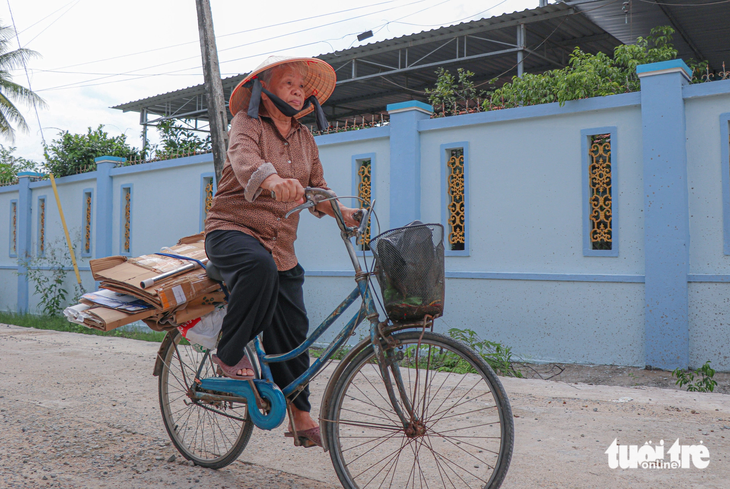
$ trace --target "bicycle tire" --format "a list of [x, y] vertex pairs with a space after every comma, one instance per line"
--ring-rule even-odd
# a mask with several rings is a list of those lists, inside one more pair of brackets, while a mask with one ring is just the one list
[[[502, 484], [510, 464], [514, 440], [514, 424], [508, 399], [501, 383], [492, 369], [476, 352], [462, 343], [439, 333], [408, 331], [391, 335], [401, 345], [391, 349], [404, 384], [421, 426], [411, 420], [408, 431], [398, 418], [384, 386], [377, 356], [372, 345], [365, 346], [344, 369], [337, 380], [325, 415], [327, 443], [335, 470], [343, 486], [348, 489], [379, 487], [413, 488], [417, 487], [480, 488], [497, 489]], [[447, 372], [448, 368], [466, 370], [471, 373]], [[407, 414], [403, 401], [399, 399], [400, 408]]]
[[[246, 446], [251, 436], [254, 424], [248, 415], [247, 404], [217, 401], [205, 402], [194, 400], [188, 395], [199, 371], [202, 378], [217, 376], [215, 367], [209, 356], [188, 345], [180, 345], [182, 335], [175, 331], [170, 333], [173, 337], [161, 354], [162, 364], [158, 382], [159, 402], [164, 424], [172, 443], [183, 456], [197, 465], [214, 469], [225, 467], [237, 459]], [[247, 349], [247, 353], [251, 359], [251, 352]]]

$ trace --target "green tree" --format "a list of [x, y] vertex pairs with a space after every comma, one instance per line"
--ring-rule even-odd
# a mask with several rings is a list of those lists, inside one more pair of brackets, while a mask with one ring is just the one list
[[441, 108], [443, 113], [449, 111], [454, 112], [456, 109], [456, 105], [458, 85], [457, 81], [451, 73], [440, 66], [436, 72], [437, 76], [437, 82], [433, 89], [424, 90], [429, 97], [429, 103], [436, 109]]
[[48, 172], [60, 177], [86, 171], [93, 171], [97, 168], [94, 158], [102, 156], [112, 156], [133, 159], [139, 157], [139, 150], [130, 146], [127, 142], [125, 133], [111, 138], [103, 129], [103, 125], [99, 125], [95, 131], [90, 126], [86, 134], [72, 134], [68, 131], [60, 131], [59, 137], [43, 148], [46, 159], [45, 166]]
[[612, 57], [604, 53], [591, 54], [583, 52], [578, 46], [571, 54], [569, 65], [562, 69], [551, 70], [540, 74], [525, 74], [521, 77], [515, 77], [509, 82], [489, 94], [483, 104], [484, 110], [489, 110], [557, 102], [563, 105], [566, 101], [592, 97], [604, 96], [636, 91], [640, 90], [640, 82], [635, 69], [638, 65], [676, 59], [677, 51], [672, 44], [673, 29], [669, 25], [652, 28], [650, 35], [646, 38], [638, 37], [636, 44], [616, 46]]
[[0, 183], [9, 183], [16, 179], [18, 173], [25, 171], [37, 171], [38, 167], [37, 163], [14, 155], [16, 148], [14, 147], [6, 147], [0, 144]]
[[175, 120], [167, 120], [157, 124], [161, 144], [155, 148], [155, 155], [159, 158], [168, 158], [183, 154], [192, 153], [203, 151], [210, 151], [212, 146], [210, 134], [204, 139], [197, 135], [196, 132]]
[[471, 101], [480, 96], [472, 79], [475, 73], [461, 68], [457, 69], [456, 77], [447, 70], [441, 67], [436, 71], [437, 77], [437, 81], [434, 89], [426, 89], [425, 91], [429, 96], [429, 103], [433, 106], [435, 110], [445, 113], [456, 113], [462, 108], [474, 107], [477, 103], [471, 104]]
[[11, 41], [15, 34], [12, 28], [5, 26], [0, 26], [0, 131], [11, 143], [15, 138], [15, 131], [13, 124], [25, 132], [28, 128], [25, 119], [15, 104], [22, 103], [28, 106], [45, 107], [46, 105], [42, 98], [27, 88], [13, 82], [10, 73], [13, 69], [22, 68], [29, 59], [40, 55], [34, 51], [22, 48], [14, 50], [11, 49]]

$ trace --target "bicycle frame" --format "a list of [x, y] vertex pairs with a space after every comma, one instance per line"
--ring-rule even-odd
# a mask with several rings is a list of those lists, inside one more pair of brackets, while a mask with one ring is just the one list
[[[263, 416], [254, 409], [251, 414], [255, 424], [264, 429], [272, 429], [280, 425], [284, 418], [281, 403], [284, 398], [296, 392], [301, 392], [309, 382], [326, 364], [337, 350], [342, 347], [355, 330], [366, 318], [370, 320], [370, 337], [378, 355], [381, 359], [381, 370], [388, 395], [405, 428], [413, 421], [414, 414], [405, 394], [399, 370], [395, 368], [392, 361], [386, 363], [385, 354], [390, 360], [393, 352], [384, 353], [378, 340], [381, 334], [379, 330], [379, 316], [375, 306], [368, 280], [368, 274], [363, 272], [351, 238], [357, 235], [355, 231], [345, 225], [337, 200], [330, 200], [341, 235], [353, 265], [357, 284], [355, 288], [316, 329], [305, 341], [296, 348], [286, 353], [268, 355], [264, 352], [258, 337], [254, 339], [255, 350], [261, 369], [262, 379], [249, 382], [218, 378], [201, 380], [200, 388], [234, 394], [246, 399], [252, 405], [255, 398], [258, 405], [261, 398], [254, 393], [253, 383], [258, 391], [265, 389], [271, 412], [268, 416]], [[287, 361], [305, 353], [344, 313], [358, 298], [362, 299], [362, 303], [358, 311], [306, 371], [277, 394], [269, 364]], [[409, 417], [405, 417], [399, 406], [394, 388], [388, 372], [387, 364], [390, 364], [400, 397], [409, 413]], [[321, 192], [317, 194], [331, 199], [327, 190], [306, 188], [308, 192]], [[314, 200], [309, 201], [297, 208], [304, 208], [313, 206]], [[205, 398], [210, 395], [197, 391], [196, 398]], [[369, 218], [367, 213], [362, 220]]]

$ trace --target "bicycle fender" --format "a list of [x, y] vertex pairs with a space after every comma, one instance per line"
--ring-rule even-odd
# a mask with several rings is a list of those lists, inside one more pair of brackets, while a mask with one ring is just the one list
[[267, 430], [271, 430], [281, 425], [286, 417], [286, 400], [279, 387], [272, 383], [262, 379], [253, 380], [261, 397], [270, 403], [269, 413], [263, 413], [257, 408], [256, 397], [248, 381], [225, 378], [207, 378], [201, 380], [200, 389], [220, 392], [246, 398], [248, 405], [248, 413], [256, 427]]
[[162, 370], [163, 362], [162, 355], [165, 351], [170, 343], [174, 341], [177, 335], [181, 333], [176, 329], [175, 329], [168, 332], [161, 343], [157, 354], [156, 359], [155, 365], [153, 371], [153, 376], [158, 377]]

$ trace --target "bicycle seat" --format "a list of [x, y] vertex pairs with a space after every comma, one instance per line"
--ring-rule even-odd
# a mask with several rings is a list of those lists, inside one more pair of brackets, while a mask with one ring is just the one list
[[219, 282], [223, 282], [224, 280], [220, 273], [219, 269], [211, 262], [209, 260], [206, 266], [206, 273], [209, 278], [214, 281]]

